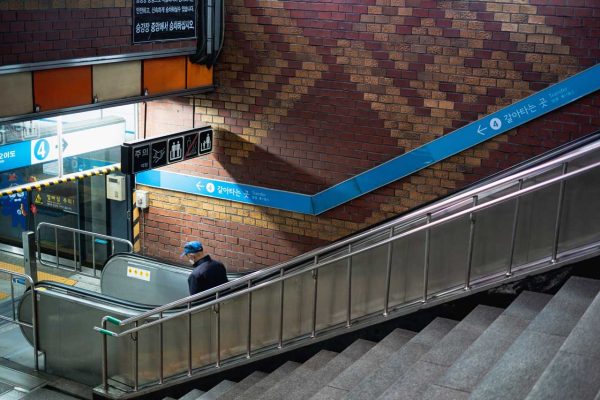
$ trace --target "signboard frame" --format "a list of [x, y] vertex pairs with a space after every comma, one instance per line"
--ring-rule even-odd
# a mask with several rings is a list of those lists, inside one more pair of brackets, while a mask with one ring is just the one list
[[[212, 152], [213, 136], [213, 131], [211, 126], [201, 127], [172, 134], [129, 142], [121, 144], [121, 169], [122, 173], [130, 175], [160, 167], [199, 157], [199, 156], [208, 154]], [[194, 135], [197, 135], [196, 146], [198, 150], [193, 154], [189, 154], [185, 148], [186, 138], [190, 138]], [[182, 155], [179, 157], [172, 157], [169, 155], [171, 143], [180, 143], [182, 148], [178, 148]], [[153, 149], [164, 149], [167, 154], [161, 153], [156, 163], [154, 156]], [[139, 161], [141, 157], [147, 157], [147, 166]], [[148, 149], [149, 153], [142, 154], [142, 149]]]
[[[193, 35], [169, 35], [173, 37], [165, 37], [159, 32], [153, 32], [153, 26], [159, 26], [153, 24], [158, 24], [178, 22], [183, 22], [178, 19], [173, 19], [173, 17], [177, 18], [178, 14], [188, 19], [192, 16], [188, 16], [189, 12], [166, 12], [162, 13], [153, 11], [157, 8], [165, 8], [178, 7], [168, 1], [162, 2], [159, 0], [154, 0], [150, 3], [146, 0], [133, 0], [132, 5], [132, 44], [155, 43], [182, 40], [196, 40], [198, 36], [198, 1], [194, 0], [190, 0], [193, 4], [194, 9], [193, 24]], [[137, 13], [138, 8], [148, 9], [141, 18]], [[151, 16], [169, 15], [168, 17], [161, 20], [151, 18]], [[136, 32], [137, 28], [140, 23], [144, 24], [141, 32]]]

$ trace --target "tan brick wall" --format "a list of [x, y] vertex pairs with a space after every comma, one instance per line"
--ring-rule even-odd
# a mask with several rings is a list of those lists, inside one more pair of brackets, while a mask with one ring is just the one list
[[[380, 0], [333, 2], [234, 0], [228, 3], [226, 44], [216, 71], [217, 92], [197, 98], [197, 124], [208, 123], [216, 129], [215, 152], [209, 157], [168, 167], [174, 171], [278, 189], [313, 194], [452, 131], [599, 62], [600, 4], [574, 0], [554, 1], [551, 6], [542, 0], [486, 1]], [[172, 212], [169, 225], [189, 227], [156, 240], [146, 251], [159, 256], [174, 257], [182, 242], [194, 238], [208, 239], [216, 252], [237, 239], [236, 249], [219, 254], [233, 268], [259, 268], [359, 230], [417, 206], [565, 142], [591, 132], [600, 126], [598, 96], [591, 96], [565, 108], [316, 217], [152, 190], [154, 202], [148, 213], [148, 223], [157, 223], [162, 211]], [[258, 237], [284, 236], [280, 246], [254, 254], [250, 244], [238, 242], [258, 233]], [[187, 221], [185, 216], [193, 210], [204, 213]], [[212, 236], [215, 228], [224, 236]]]

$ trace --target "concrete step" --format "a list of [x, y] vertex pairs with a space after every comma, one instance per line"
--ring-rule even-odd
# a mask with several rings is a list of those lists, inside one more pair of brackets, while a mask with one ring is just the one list
[[22, 392], [12, 391], [19, 395], [17, 397], [13, 397], [12, 392], [9, 392], [1, 396], [1, 398], [6, 399], [15, 399], [38, 400], [77, 400], [78, 398], [59, 392], [51, 390], [44, 388], [40, 388], [29, 393], [24, 396]]
[[513, 399], [524, 398], [531, 390], [538, 379], [554, 357], [565, 340], [593, 300], [600, 289], [600, 281], [577, 277], [571, 277], [515, 341], [492, 369], [486, 375], [473, 391], [470, 398], [474, 400], [485, 399]]
[[570, 398], [583, 400], [588, 399], [592, 400], [600, 390], [600, 343], [598, 339], [600, 335], [600, 295], [597, 295], [561, 347], [558, 353], [540, 377], [526, 398], [530, 400], [545, 399], [563, 399]]
[[267, 374], [263, 372], [259, 371], [255, 371], [240, 381], [233, 387], [230, 390], [218, 397], [219, 400], [231, 400], [267, 376]]
[[391, 400], [397, 398], [420, 400], [429, 385], [436, 381], [481, 335], [499, 317], [503, 310], [499, 308], [479, 305], [468, 315], [437, 344], [414, 364], [401, 378], [394, 381], [383, 394], [377, 398]]
[[215, 400], [221, 395], [225, 393], [231, 389], [235, 384], [235, 382], [227, 380], [223, 380], [218, 384], [202, 395], [195, 400]]
[[[395, 329], [360, 358], [347, 368], [312, 397], [313, 400], [335, 399], [339, 398], [351, 389], [367, 375], [377, 367], [393, 353], [398, 350], [412, 338], [415, 336], [415, 332], [399, 329]], [[337, 392], [341, 396], [335, 397]]]
[[552, 295], [530, 292], [522, 292], [489, 327], [453, 364], [435, 384], [442, 387], [433, 389], [430, 394], [424, 393], [422, 398], [426, 400], [430, 396], [441, 394], [445, 389], [454, 389], [449, 392], [449, 398], [454, 390], [470, 393], [508, 349], [516, 339], [551, 299]]
[[199, 397], [205, 393], [206, 392], [196, 389], [192, 389], [192, 390], [180, 398], [178, 399], [181, 400], [195, 400]]
[[[459, 323], [459, 322], [443, 318], [437, 318], [416, 335], [397, 351], [389, 355], [388, 359], [361, 380], [350, 392], [342, 391], [346, 398], [355, 400], [362, 399], [368, 400], [376, 398], [384, 392], [394, 381], [398, 379], [421, 357], [425, 354], [441, 340], [449, 332]], [[327, 395], [332, 396], [331, 391]]]
[[259, 397], [262, 400], [274, 400], [287, 399], [289, 393], [299, 392], [308, 381], [313, 376], [312, 372], [320, 370], [339, 354], [337, 353], [325, 350], [321, 350], [307, 361], [301, 365], [285, 378], [280, 381], [275, 385], [265, 392]]
[[293, 391], [288, 391], [285, 396], [285, 400], [304, 400], [309, 398], [348, 367], [372, 348], [375, 346], [375, 343], [366, 340], [358, 339], [320, 369], [307, 374], [306, 378], [302, 385], [298, 387]]
[[270, 388], [274, 386], [282, 379], [286, 377], [301, 365], [300, 364], [292, 361], [288, 361], [283, 364], [265, 377], [235, 397], [235, 399], [249, 399], [258, 398], [259, 396]]

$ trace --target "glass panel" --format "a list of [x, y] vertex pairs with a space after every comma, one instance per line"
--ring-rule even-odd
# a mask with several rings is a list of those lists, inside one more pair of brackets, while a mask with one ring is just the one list
[[575, 177], [568, 180], [565, 186], [563, 209], [561, 219], [561, 226], [558, 251], [561, 252], [579, 247], [600, 240], [600, 184], [600, 168], [595, 169]]
[[[253, 351], [260, 348], [278, 343], [279, 337], [280, 297], [280, 292], [281, 288], [280, 284], [275, 284], [265, 288], [252, 292], [252, 317], [251, 338]], [[247, 327], [240, 323], [238, 329], [247, 334]], [[247, 343], [247, 338], [244, 338], [242, 343]], [[288, 289], [287, 281], [286, 283], [286, 290]], [[296, 311], [290, 310], [293, 314]], [[288, 287], [292, 290], [291, 286]]]
[[389, 307], [394, 306], [409, 302], [423, 297], [423, 288], [425, 241], [425, 230], [417, 233], [393, 242], [391, 275], [390, 280], [390, 292]]
[[559, 182], [543, 189], [528, 194], [521, 197], [519, 216], [515, 241], [515, 253], [513, 263], [514, 266], [524, 265], [534, 261], [538, 261], [551, 256], [553, 244], [559, 191]]
[[[516, 204], [516, 199], [511, 199], [475, 213], [475, 226], [471, 275], [471, 279], [476, 279], [488, 275], [501, 272], [506, 270], [509, 262], [514, 215]], [[482, 193], [477, 204], [483, 204], [514, 192], [518, 189], [518, 182], [512, 182], [494, 190]]]
[[[221, 360], [243, 354], [246, 354], [247, 346], [248, 310], [248, 299], [247, 295], [243, 295], [221, 303], [220, 312], [220, 356]], [[215, 313], [215, 321], [217, 316]]]
[[320, 269], [318, 275], [317, 318], [316, 329], [320, 330], [346, 321], [347, 303], [347, 261], [341, 260]]
[[[314, 290], [314, 281], [310, 272], [285, 280], [284, 288], [284, 310], [283, 333], [283, 339], [286, 340], [311, 333], [312, 326], [312, 301]], [[279, 300], [276, 301], [271, 309], [275, 306], [279, 307]], [[274, 313], [279, 319], [279, 311], [277, 308]]]
[[[386, 276], [388, 245], [383, 245], [352, 257], [352, 285], [351, 292], [352, 296], [351, 305], [351, 318], [358, 318], [376, 312], [382, 311], [384, 306], [385, 290], [385, 278]], [[384, 232], [361, 243], [353, 246], [352, 250], [355, 251], [377, 243], [388, 238], [390, 236]], [[342, 275], [338, 279], [343, 280]]]
[[464, 283], [468, 257], [468, 245], [470, 224], [468, 214], [460, 218], [431, 229], [430, 254], [430, 262], [428, 278], [428, 294], [432, 294], [437, 292], [442, 291], [455, 287]]

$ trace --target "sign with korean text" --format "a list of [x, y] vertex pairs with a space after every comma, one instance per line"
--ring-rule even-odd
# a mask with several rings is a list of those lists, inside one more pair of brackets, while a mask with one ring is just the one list
[[211, 126], [201, 128], [149, 139], [134, 142], [126, 143], [121, 146], [121, 169], [124, 174], [134, 174], [156, 168], [194, 158], [211, 152], [213, 140]]
[[196, 0], [133, 0], [133, 43], [152, 42], [170, 40], [192, 39], [196, 38]]

